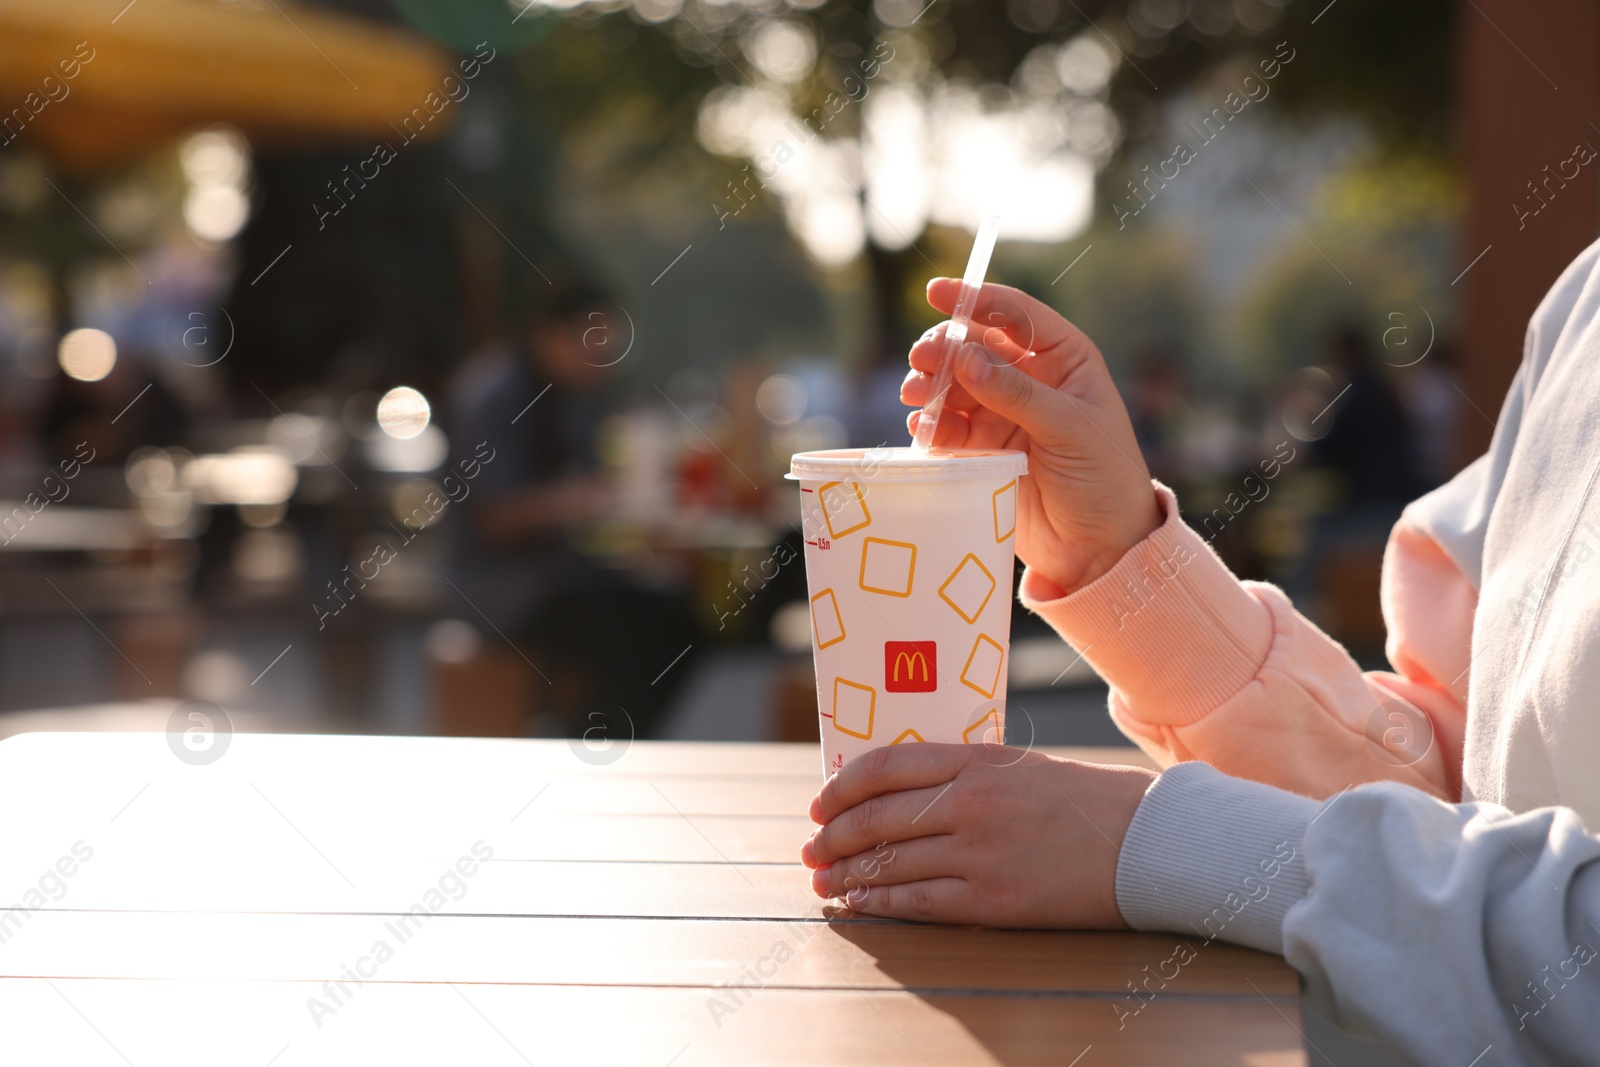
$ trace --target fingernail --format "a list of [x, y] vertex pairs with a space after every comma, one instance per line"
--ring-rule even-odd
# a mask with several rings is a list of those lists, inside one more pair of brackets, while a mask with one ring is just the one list
[[818, 896], [827, 897], [831, 895], [829, 891], [830, 885], [830, 873], [831, 865], [825, 865], [812, 871], [811, 882], [813, 890]]
[[815, 861], [815, 856], [813, 840], [808, 840], [802, 845], [801, 854], [802, 862], [809, 867], [814, 865]]
[[920, 340], [923, 341], [929, 341], [935, 338], [937, 334], [937, 327], [933, 327], [924, 332]]
[[992, 373], [993, 368], [985, 353], [976, 346], [969, 346], [963, 354], [961, 367], [963, 375], [970, 381], [976, 384], [980, 384], [986, 381]]
[[859, 911], [864, 905], [867, 899], [870, 887], [864, 885], [860, 885], [852, 888], [847, 891], [844, 898], [848, 906]]

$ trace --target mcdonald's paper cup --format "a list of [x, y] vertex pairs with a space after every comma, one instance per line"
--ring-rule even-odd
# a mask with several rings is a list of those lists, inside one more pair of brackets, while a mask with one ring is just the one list
[[1021, 451], [963, 450], [917, 454], [907, 447], [810, 452], [792, 456], [790, 479], [799, 481], [825, 776], [873, 747], [920, 742], [978, 743], [1003, 741], [1018, 488], [1028, 464]]

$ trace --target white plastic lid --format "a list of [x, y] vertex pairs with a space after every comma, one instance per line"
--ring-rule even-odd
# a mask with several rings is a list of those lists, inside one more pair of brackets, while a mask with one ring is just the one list
[[857, 480], [877, 479], [889, 481], [936, 481], [1019, 476], [1027, 473], [1027, 454], [1019, 450], [979, 449], [936, 450], [921, 454], [909, 447], [870, 449], [842, 449], [800, 453], [792, 456], [789, 480], [831, 481], [849, 478]]

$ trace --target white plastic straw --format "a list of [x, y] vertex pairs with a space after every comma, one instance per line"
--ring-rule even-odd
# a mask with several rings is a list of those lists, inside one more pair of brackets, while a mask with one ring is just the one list
[[983, 217], [963, 278], [957, 301], [945, 336], [940, 365], [934, 380], [931, 398], [922, 409], [912, 447], [918, 453], [929, 453], [935, 430], [943, 410], [953, 379], [955, 361], [966, 339], [977, 297], [981, 289], [996, 242], [1000, 221], [999, 215], [991, 214]]

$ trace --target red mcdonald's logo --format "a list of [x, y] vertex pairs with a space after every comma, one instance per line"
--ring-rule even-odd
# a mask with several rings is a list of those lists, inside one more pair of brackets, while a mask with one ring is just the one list
[[887, 641], [885, 645], [885, 689], [890, 692], [934, 692], [937, 686], [936, 641]]

